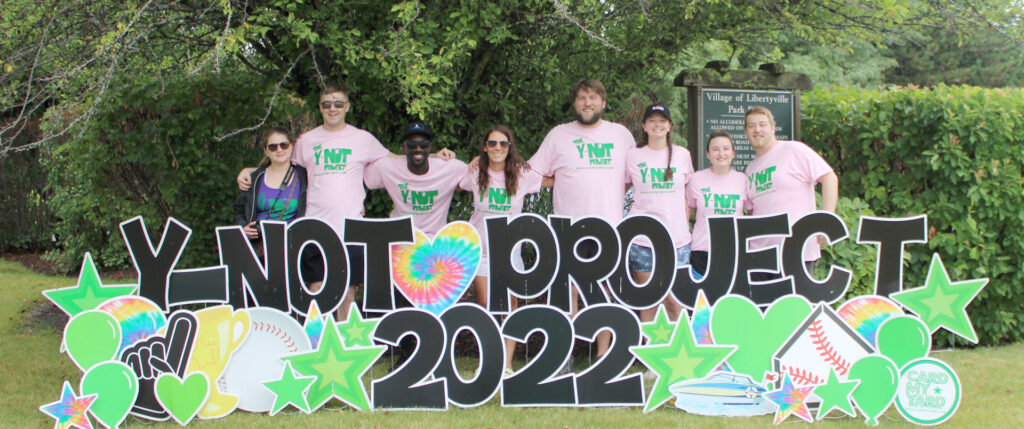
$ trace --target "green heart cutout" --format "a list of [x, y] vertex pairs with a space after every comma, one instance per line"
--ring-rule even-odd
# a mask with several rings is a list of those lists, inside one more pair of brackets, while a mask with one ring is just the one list
[[803, 296], [791, 295], [780, 299], [771, 304], [766, 313], [762, 313], [760, 309], [746, 297], [735, 295], [729, 295], [720, 299], [715, 305], [712, 312], [710, 328], [715, 345], [735, 345], [738, 349], [726, 360], [734, 372], [750, 375], [754, 380], [761, 380], [766, 372], [771, 371], [773, 355], [808, 316], [812, 310], [808, 301]]
[[201, 372], [193, 372], [183, 380], [174, 374], [168, 373], [161, 374], [156, 381], [155, 391], [157, 400], [168, 412], [173, 419], [182, 425], [187, 425], [196, 415], [209, 396], [208, 376]]
[[128, 414], [136, 399], [139, 388], [137, 377], [127, 365], [118, 361], [108, 361], [93, 366], [83, 377], [80, 383], [80, 389], [82, 395], [99, 394], [89, 408], [89, 412], [106, 427], [118, 427]]

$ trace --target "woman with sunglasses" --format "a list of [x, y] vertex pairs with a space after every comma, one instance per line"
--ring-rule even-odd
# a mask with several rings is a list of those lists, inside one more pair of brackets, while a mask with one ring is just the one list
[[696, 209], [695, 222], [692, 234], [691, 267], [696, 274], [703, 276], [707, 270], [710, 242], [708, 216], [742, 216], [744, 210], [751, 208], [746, 192], [748, 182], [744, 173], [732, 170], [732, 163], [735, 156], [734, 144], [728, 133], [723, 130], [711, 130], [706, 149], [706, 155], [712, 166], [695, 173], [687, 185], [686, 198], [689, 209]]
[[[495, 216], [514, 216], [522, 213], [524, 199], [527, 194], [538, 192], [543, 185], [550, 188], [552, 179], [545, 178], [531, 168], [517, 152], [515, 140], [510, 130], [504, 125], [493, 125], [484, 134], [485, 139], [481, 143], [478, 156], [478, 168], [468, 170], [459, 187], [473, 193], [474, 210], [469, 222], [480, 232], [482, 250], [481, 261], [473, 282], [478, 303], [486, 308], [488, 303], [487, 277], [489, 276], [489, 268], [486, 251], [485, 218]], [[514, 353], [515, 341], [506, 339], [505, 375], [512, 374], [512, 358]], [[513, 265], [520, 269], [524, 267], [521, 253], [518, 248], [513, 253]], [[510, 311], [517, 309], [517, 301], [513, 298], [510, 303]]]
[[[633, 202], [629, 215], [643, 214], [660, 219], [670, 234], [675, 250], [675, 267], [684, 266], [689, 262], [690, 246], [690, 232], [685, 200], [685, 186], [693, 172], [691, 157], [687, 149], [671, 143], [672, 121], [667, 107], [661, 104], [654, 104], [646, 107], [641, 120], [642, 132], [636, 146], [627, 153], [626, 166], [633, 188]], [[654, 256], [648, 239], [640, 237], [630, 246], [628, 252], [628, 264], [636, 283], [644, 284], [649, 280], [653, 270]], [[679, 317], [682, 307], [673, 297], [667, 296], [663, 303], [670, 319], [675, 320]], [[647, 322], [654, 320], [658, 306], [640, 311], [640, 321]]]
[[250, 240], [258, 240], [260, 233], [258, 223], [263, 220], [291, 221], [304, 215], [306, 203], [306, 186], [307, 174], [304, 168], [291, 163], [293, 145], [288, 131], [280, 127], [273, 127], [266, 131], [260, 143], [265, 156], [257, 169], [250, 174], [250, 183], [254, 185], [239, 194], [234, 205], [235, 214], [234, 219], [236, 224], [240, 225]]

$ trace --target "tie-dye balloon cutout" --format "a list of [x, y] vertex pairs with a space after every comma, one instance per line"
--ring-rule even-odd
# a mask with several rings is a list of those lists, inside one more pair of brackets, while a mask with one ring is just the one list
[[417, 229], [414, 233], [416, 240], [414, 244], [391, 245], [391, 269], [394, 282], [402, 294], [416, 307], [438, 315], [459, 300], [473, 280], [480, 261], [480, 239], [476, 231], [469, 223], [458, 221], [446, 225], [432, 241]]
[[836, 314], [843, 320], [873, 347], [877, 347], [877, 334], [882, 323], [892, 317], [905, 314], [898, 305], [885, 297], [872, 295], [867, 295], [854, 298], [842, 304]]
[[120, 297], [112, 298], [99, 305], [96, 309], [106, 312], [115, 318], [120, 326], [122, 334], [118, 355], [126, 348], [136, 342], [158, 333], [166, 324], [166, 317], [157, 305], [150, 300], [139, 296], [122, 296]]

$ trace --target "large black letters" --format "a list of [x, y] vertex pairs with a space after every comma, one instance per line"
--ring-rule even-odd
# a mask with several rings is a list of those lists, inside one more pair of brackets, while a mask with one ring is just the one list
[[[502, 314], [508, 312], [508, 291], [522, 298], [533, 298], [548, 290], [554, 278], [558, 265], [559, 247], [549, 226], [541, 217], [533, 214], [524, 214], [512, 219], [500, 217], [486, 219], [486, 232], [488, 239], [489, 279], [488, 309], [493, 313]], [[520, 273], [512, 267], [511, 254], [516, 244], [524, 240], [532, 241], [537, 252], [536, 264], [524, 273]]]
[[394, 291], [391, 283], [390, 260], [390, 244], [395, 243], [409, 243], [414, 241], [411, 219], [407, 217], [398, 219], [376, 220], [346, 219], [345, 234], [345, 241], [349, 243], [361, 243], [365, 244], [366, 285], [363, 302], [365, 311], [378, 311], [385, 312], [394, 309], [393, 295]]

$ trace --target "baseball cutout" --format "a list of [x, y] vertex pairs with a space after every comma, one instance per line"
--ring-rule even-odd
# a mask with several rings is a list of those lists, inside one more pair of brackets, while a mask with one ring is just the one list
[[247, 309], [251, 321], [248, 335], [236, 351], [223, 375], [218, 381], [218, 387], [222, 391], [239, 397], [238, 408], [246, 411], [260, 413], [268, 412], [272, 409], [275, 398], [274, 394], [263, 386], [263, 382], [279, 379], [285, 365], [279, 358], [286, 354], [311, 350], [309, 339], [300, 324], [287, 314], [276, 309], [264, 307]]
[[[850, 368], [857, 360], [874, 352], [870, 345], [841, 319], [828, 305], [819, 304], [774, 356], [773, 361], [773, 369], [781, 375], [788, 374], [795, 386], [821, 385], [827, 382], [830, 370], [835, 370], [838, 379], [845, 382]], [[813, 394], [808, 398], [808, 402], [819, 402], [820, 398]]]

